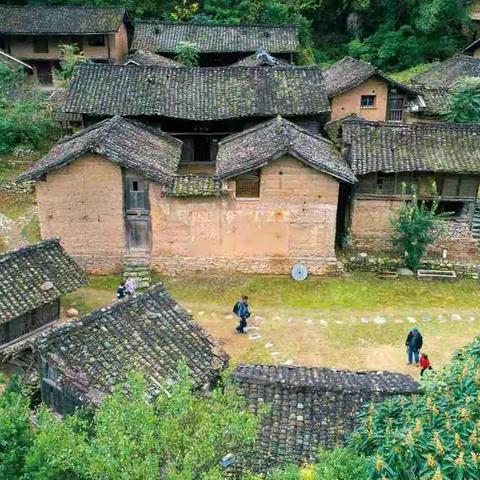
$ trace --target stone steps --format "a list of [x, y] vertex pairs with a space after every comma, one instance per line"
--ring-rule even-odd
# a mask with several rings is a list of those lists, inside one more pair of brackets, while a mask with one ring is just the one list
[[472, 221], [472, 235], [474, 239], [479, 240], [480, 240], [480, 203], [477, 203], [474, 213]]
[[123, 276], [126, 280], [128, 277], [133, 278], [137, 282], [138, 288], [148, 288], [151, 283], [151, 260], [148, 256], [142, 255], [129, 255], [124, 258], [124, 271]]

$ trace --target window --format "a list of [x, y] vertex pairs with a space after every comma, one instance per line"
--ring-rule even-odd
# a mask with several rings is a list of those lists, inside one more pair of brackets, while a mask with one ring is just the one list
[[48, 48], [48, 37], [42, 36], [34, 36], [33, 39], [33, 49], [34, 53], [48, 53], [49, 49]]
[[250, 172], [246, 174], [241, 175], [236, 178], [236, 198], [260, 198], [260, 171], [256, 171], [254, 172]]
[[105, 44], [105, 39], [104, 35], [92, 35], [88, 36], [88, 45], [91, 46], [104, 46]]
[[376, 104], [376, 95], [362, 95], [361, 98], [361, 108], [374, 108]]
[[207, 162], [214, 162], [215, 160], [218, 149], [218, 143], [219, 139], [208, 135], [193, 135], [191, 136], [184, 136], [180, 137], [183, 142], [182, 159], [182, 163]]

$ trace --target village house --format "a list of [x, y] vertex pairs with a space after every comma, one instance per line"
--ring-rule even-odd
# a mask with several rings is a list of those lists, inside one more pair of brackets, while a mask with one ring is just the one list
[[412, 88], [419, 92], [423, 100], [425, 107], [415, 112], [411, 112], [412, 120], [424, 122], [435, 122], [442, 121], [444, 116], [449, 112], [451, 95], [460, 82], [466, 78], [471, 77], [477, 78], [480, 77], [480, 58], [460, 54], [452, 57], [446, 60], [426, 71], [413, 77], [411, 81]]
[[61, 58], [60, 44], [76, 44], [85, 56], [96, 62], [115, 63], [124, 63], [128, 53], [128, 31], [130, 27], [130, 21], [124, 8], [109, 8], [66, 6], [0, 5], [0, 49], [30, 65], [34, 70], [41, 85], [52, 86], [54, 71], [59, 68], [59, 62]]
[[23, 346], [34, 337], [55, 324], [60, 316], [60, 299], [63, 295], [87, 284], [87, 278], [78, 265], [65, 252], [57, 239], [45, 241], [0, 255], [0, 357], [3, 362], [8, 362], [22, 366], [24, 365]]
[[406, 85], [394, 80], [373, 65], [369, 63], [349, 57], [345, 57], [324, 71], [325, 84], [331, 104], [331, 120], [335, 121], [353, 114], [357, 115], [367, 120], [378, 121], [401, 121], [405, 120], [410, 111], [419, 111], [423, 106], [423, 101], [416, 91]]
[[227, 365], [228, 357], [212, 338], [193, 322], [192, 318], [165, 290], [162, 284], [158, 284], [146, 292], [132, 299], [116, 303], [54, 328], [36, 341], [35, 349], [40, 358], [40, 382], [43, 402], [60, 415], [70, 414], [78, 406], [95, 407], [134, 371], [142, 374], [145, 379], [148, 393], [153, 397], [166, 390], [178, 379], [180, 366], [186, 366], [196, 388], [204, 390], [211, 388]]
[[344, 445], [345, 440], [358, 424], [358, 416], [362, 409], [371, 402], [382, 402], [394, 396], [403, 395], [407, 396], [419, 393], [419, 386], [410, 376], [387, 372], [356, 372], [314, 367], [315, 368], [266, 365], [240, 365], [232, 372], [232, 378], [251, 411], [255, 413], [262, 413], [262, 423], [256, 442], [250, 454], [239, 458], [233, 469], [241, 472], [245, 467], [256, 473], [265, 473], [273, 468], [293, 464], [315, 463], [320, 448], [329, 449]]
[[464, 49], [462, 53], [473, 56], [475, 58], [480, 58], [480, 38], [478, 38]]
[[159, 54], [168, 57], [174, 57], [181, 42], [187, 42], [195, 45], [199, 54], [199, 66], [224, 66], [233, 64], [238, 61], [263, 49], [283, 60], [293, 63], [294, 55], [299, 49], [299, 28], [295, 26], [228, 25], [220, 25], [164, 22], [158, 21], [136, 21], [134, 35], [131, 47], [132, 51], [143, 50]]
[[432, 251], [451, 259], [465, 260], [478, 258], [478, 245], [471, 228], [476, 222], [475, 208], [480, 178], [480, 126], [475, 124], [429, 123], [398, 124], [383, 122], [369, 122], [361, 120], [346, 120], [342, 126], [343, 136], [342, 140], [347, 162], [358, 179], [351, 193], [348, 235], [351, 245], [363, 251], [384, 251], [392, 247], [389, 241], [392, 231], [389, 217], [402, 205], [402, 183], [406, 183], [408, 195], [411, 185], [415, 185], [420, 199], [432, 201], [432, 183], [436, 183], [438, 193], [441, 197], [438, 213], [447, 211], [451, 214], [445, 224], [447, 231], [443, 238], [438, 240]]
[[10, 70], [17, 71], [15, 70], [20, 70], [24, 71], [28, 75], [33, 74], [33, 68], [29, 65], [1, 50], [0, 51], [0, 64], [5, 66]]

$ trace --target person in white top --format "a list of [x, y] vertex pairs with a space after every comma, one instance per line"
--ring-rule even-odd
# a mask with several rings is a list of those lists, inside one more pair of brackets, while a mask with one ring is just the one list
[[132, 296], [130, 297], [135, 297], [135, 293], [138, 286], [137, 285], [136, 281], [130, 277], [128, 277], [125, 283], [125, 288], [127, 295]]

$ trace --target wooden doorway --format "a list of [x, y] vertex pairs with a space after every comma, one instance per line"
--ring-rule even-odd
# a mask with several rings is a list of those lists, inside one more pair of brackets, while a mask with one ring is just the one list
[[402, 121], [403, 119], [406, 99], [404, 95], [396, 93], [389, 93], [388, 97], [387, 114], [387, 121]]
[[151, 227], [150, 208], [148, 190], [149, 192], [149, 183], [146, 178], [130, 170], [124, 170], [124, 210], [126, 233], [127, 251], [133, 253], [148, 253], [151, 249]]

